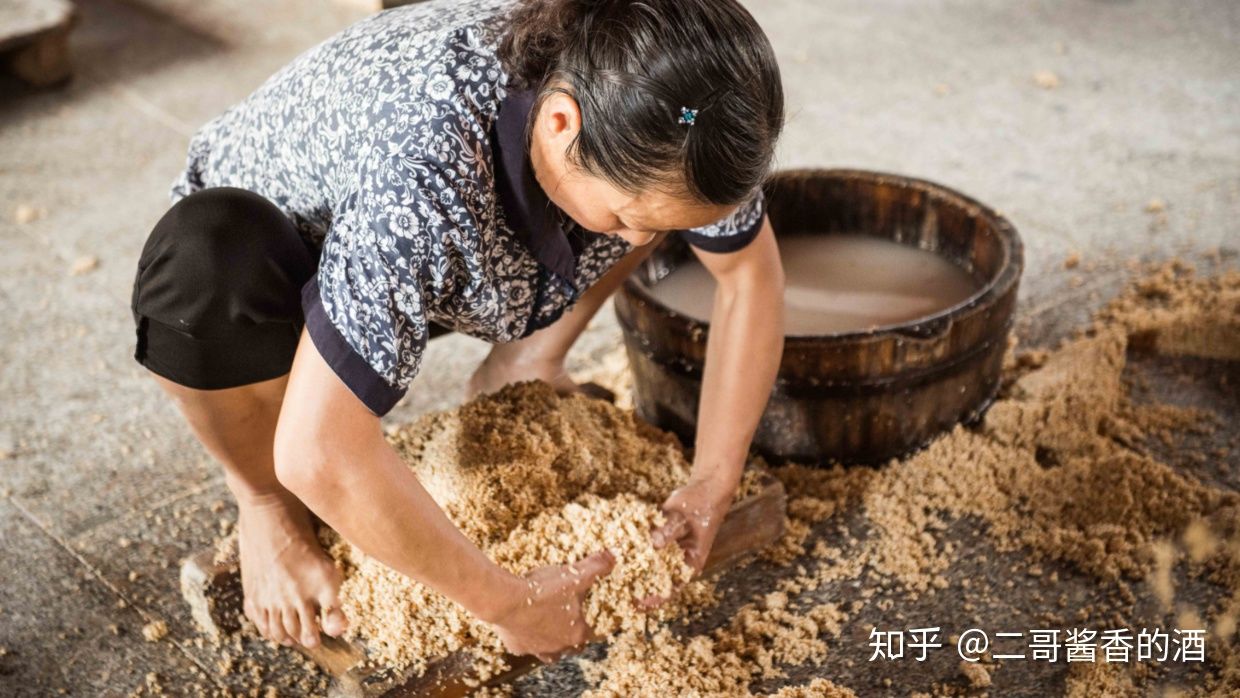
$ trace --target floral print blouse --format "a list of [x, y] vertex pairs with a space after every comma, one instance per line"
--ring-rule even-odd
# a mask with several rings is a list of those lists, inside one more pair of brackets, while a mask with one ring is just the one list
[[[511, 342], [553, 322], [595, 281], [632, 248], [623, 239], [583, 230], [554, 207], [534, 179], [523, 139], [534, 98], [530, 91], [512, 90], [496, 53], [511, 0], [440, 0], [387, 10], [362, 20], [294, 59], [244, 100], [203, 126], [191, 140], [186, 167], [172, 187], [172, 202], [204, 187], [242, 187], [268, 198], [292, 219], [307, 244], [320, 253], [317, 275], [301, 290], [307, 329], [317, 349], [340, 378], [374, 414], [383, 415], [395, 405], [417, 373], [431, 322], [493, 342]], [[679, 233], [692, 244], [717, 253], [741, 248], [759, 233], [765, 208], [760, 190], [733, 215], [714, 224]]]

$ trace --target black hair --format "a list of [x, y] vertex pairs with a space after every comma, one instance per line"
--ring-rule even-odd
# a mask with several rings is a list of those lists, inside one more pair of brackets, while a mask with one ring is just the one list
[[[578, 166], [633, 194], [655, 184], [685, 192], [700, 202], [726, 205], [742, 203], [767, 177], [784, 119], [783, 90], [772, 46], [754, 19], [736, 0], [522, 0], [513, 10], [498, 51], [512, 88], [538, 90], [538, 104], [563, 81], [582, 112], [582, 127], [568, 154]], [[698, 110], [693, 125], [680, 124], [682, 106]]]

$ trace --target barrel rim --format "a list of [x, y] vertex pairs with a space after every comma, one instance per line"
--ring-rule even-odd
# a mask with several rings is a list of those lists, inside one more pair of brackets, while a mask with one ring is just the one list
[[[953, 188], [926, 179], [893, 173], [849, 168], [795, 168], [777, 171], [770, 180], [786, 177], [813, 175], [866, 180], [874, 184], [898, 184], [921, 190], [927, 194], [945, 198], [961, 208], [975, 210], [979, 216], [990, 221], [1002, 246], [1004, 258], [997, 273], [963, 301], [913, 321], [873, 327], [865, 330], [819, 334], [785, 334], [784, 339], [785, 349], [811, 345], [821, 348], [824, 344], [853, 343], [881, 336], [899, 335], [925, 325], [942, 321], [949, 328], [952, 320], [965, 316], [1009, 292], [1019, 281], [1024, 266], [1024, 246], [1015, 226], [995, 209]], [[641, 282], [631, 275], [622, 286], [621, 291], [652, 305], [672, 321], [677, 321], [689, 331], [709, 329], [710, 323], [677, 312], [656, 299]], [[917, 340], [917, 334], [906, 334], [909, 340]]]

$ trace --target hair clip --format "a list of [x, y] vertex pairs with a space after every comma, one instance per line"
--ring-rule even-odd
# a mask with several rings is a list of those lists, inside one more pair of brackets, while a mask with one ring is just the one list
[[691, 109], [687, 107], [681, 107], [681, 113], [678, 122], [679, 124], [691, 126], [694, 125], [699, 109]]

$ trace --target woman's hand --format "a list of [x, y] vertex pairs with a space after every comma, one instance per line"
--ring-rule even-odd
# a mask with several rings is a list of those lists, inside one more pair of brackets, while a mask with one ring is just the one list
[[552, 663], [565, 655], [578, 651], [593, 638], [593, 633], [584, 616], [582, 605], [586, 594], [597, 579], [610, 573], [615, 563], [613, 556], [605, 550], [570, 565], [545, 567], [534, 570], [519, 581], [524, 589], [512, 596], [513, 602], [491, 622], [508, 651], [514, 654], [530, 654], [547, 663]]
[[656, 549], [676, 542], [685, 551], [686, 561], [699, 575], [703, 570], [719, 528], [729, 508], [736, 490], [736, 484], [716, 477], [707, 477], [691, 480], [668, 497], [663, 506], [667, 522], [652, 533], [652, 541]]

